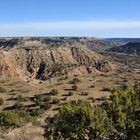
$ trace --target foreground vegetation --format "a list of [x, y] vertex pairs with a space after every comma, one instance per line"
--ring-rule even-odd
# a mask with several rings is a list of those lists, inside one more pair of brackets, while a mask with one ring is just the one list
[[45, 130], [45, 137], [49, 140], [59, 140], [63, 139], [78, 140], [94, 140], [92, 139], [99, 140], [113, 139], [128, 140], [136, 140], [140, 139], [140, 89], [139, 85], [135, 85], [132, 89], [126, 86], [124, 86], [118, 89], [114, 89], [111, 91], [112, 93], [110, 97], [110, 100], [106, 101], [99, 106], [94, 106], [96, 107], [91, 106], [88, 102], [80, 100], [64, 104], [60, 109], [58, 114], [51, 118], [47, 118], [46, 121], [47, 124]]
[[121, 139], [136, 140], [140, 138], [139, 133], [139, 117], [140, 119], [139, 110], [140, 105], [139, 103], [140, 99], [139, 95], [140, 91], [138, 84], [133, 87], [130, 87], [137, 82], [139, 82], [140, 76], [139, 74], [133, 74], [129, 72], [118, 74], [115, 73], [113, 74], [89, 75], [74, 76], [64, 76], [44, 81], [39, 80], [23, 79], [16, 78], [2, 79], [0, 81], [0, 86], [2, 90], [0, 92], [0, 140], [14, 140], [19, 139], [28, 140], [26, 139], [35, 140], [56, 140], [54, 139], [63, 140], [94, 140]]

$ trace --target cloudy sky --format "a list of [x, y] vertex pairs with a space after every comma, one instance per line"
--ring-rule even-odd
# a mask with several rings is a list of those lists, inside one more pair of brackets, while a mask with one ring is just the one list
[[113, 37], [140, 37], [140, 10], [139, 5], [140, 7], [140, 0], [0, 0], [0, 37], [11, 36], [92, 36], [104, 38]]

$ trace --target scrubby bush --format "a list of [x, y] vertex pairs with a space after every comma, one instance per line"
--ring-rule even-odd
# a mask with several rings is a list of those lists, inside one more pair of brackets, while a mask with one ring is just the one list
[[120, 87], [120, 89], [125, 90], [127, 90], [129, 86], [126, 84], [122, 84]]
[[17, 102], [23, 102], [27, 101], [27, 97], [21, 96], [23, 95], [18, 95], [15, 99], [19, 101]]
[[128, 87], [127, 88], [123, 88], [113, 89], [110, 91], [112, 92], [111, 97], [110, 96], [111, 101], [105, 100], [105, 102], [99, 106], [92, 107], [88, 102], [82, 101], [73, 101], [69, 103], [63, 104], [60, 108], [59, 112], [54, 117], [46, 119], [45, 135], [44, 136], [48, 139], [59, 139], [82, 140], [87, 140], [85, 139], [92, 140], [97, 139], [103, 140], [108, 139], [115, 140], [113, 139], [124, 140], [139, 140], [140, 136], [140, 85], [136, 85], [132, 88]]
[[41, 109], [47, 110], [51, 108], [53, 106], [49, 103], [47, 102], [45, 103], [44, 103], [41, 105], [40, 106]]
[[1, 97], [0, 100], [0, 105], [3, 105], [4, 101]]
[[77, 78], [75, 78], [71, 81], [68, 83], [72, 84], [76, 84], [82, 81], [80, 79], [76, 77]]
[[95, 85], [91, 85], [90, 88], [95, 88]]
[[95, 101], [96, 101], [94, 97], [90, 97], [87, 99], [92, 101], [93, 104]]
[[68, 96], [73, 96], [74, 94], [74, 93], [70, 91], [69, 93], [68, 91]]
[[59, 81], [63, 80], [67, 80], [68, 78], [68, 76], [64, 76], [66, 77], [61, 77], [58, 79]]
[[30, 110], [30, 115], [35, 117], [36, 116], [40, 116], [45, 112], [44, 109], [34, 109]]
[[50, 95], [55, 96], [59, 94], [58, 90], [57, 89], [53, 89], [50, 91]]
[[6, 92], [6, 89], [2, 87], [0, 87], [0, 92]]
[[36, 99], [35, 102], [37, 106], [40, 106], [44, 104], [44, 102], [38, 99]]
[[14, 105], [14, 108], [17, 109], [24, 109], [26, 107], [22, 104], [24, 103], [18, 102], [17, 101]]
[[88, 93], [87, 92], [83, 92], [79, 95], [84, 96], [88, 96]]
[[74, 84], [72, 87], [73, 90], [77, 91], [78, 89], [78, 85]]
[[4, 111], [0, 113], [0, 127], [3, 128], [13, 128], [22, 126], [27, 124], [27, 123], [36, 121], [35, 118], [31, 117], [28, 113], [24, 111], [19, 111], [11, 110], [9, 111]]
[[56, 98], [55, 98], [52, 100], [52, 104], [59, 104], [60, 103], [60, 99]]
[[95, 99], [99, 101], [104, 101], [108, 99], [106, 96], [102, 96], [98, 98]]
[[51, 101], [51, 97], [50, 96], [42, 95], [35, 95], [34, 100], [35, 103], [39, 106], [43, 105], [44, 103], [49, 102]]
[[110, 92], [112, 90], [109, 88], [103, 88], [102, 91]]
[[48, 102], [51, 101], [51, 96], [45, 96], [44, 98], [44, 102]]
[[[60, 109], [59, 113], [52, 118], [48, 122], [45, 131], [45, 136], [48, 140], [51, 136], [54, 139], [73, 139], [77, 140], [88, 139], [94, 139], [96, 135], [96, 133], [99, 135], [103, 135], [103, 134], [111, 131], [111, 122], [108, 118], [107, 115], [104, 110], [100, 109], [100, 110], [93, 109], [91, 105], [87, 102], [83, 101], [78, 100], [80, 101], [74, 101], [70, 103], [64, 104]], [[99, 133], [99, 134], [97, 133], [98, 131]]]
[[39, 100], [43, 102], [44, 100], [44, 96], [42, 95], [34, 95], [34, 101]]
[[112, 90], [112, 94], [110, 98], [111, 98], [112, 102], [110, 103], [107, 112], [108, 110], [109, 117], [111, 117], [114, 125], [115, 129], [118, 133], [115, 133], [116, 137], [121, 137], [121, 139], [139, 139], [140, 135], [140, 114], [140, 88], [139, 86], [135, 86], [132, 88], [125, 86], [125, 87]]
[[128, 82], [128, 80], [126, 79], [124, 79], [123, 82]]

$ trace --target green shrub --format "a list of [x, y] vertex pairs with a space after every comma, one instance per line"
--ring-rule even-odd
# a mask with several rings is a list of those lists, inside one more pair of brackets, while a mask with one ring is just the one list
[[80, 140], [91, 139], [95, 139], [96, 134], [99, 133], [100, 135], [104, 135], [104, 133], [108, 133], [111, 129], [111, 121], [109, 120], [107, 115], [105, 111], [101, 109], [99, 110], [94, 109], [88, 102], [82, 101], [72, 101], [74, 102], [67, 103], [61, 106], [61, 107], [58, 114], [54, 116], [54, 118], [47, 119], [48, 121], [47, 125], [45, 129], [45, 136], [48, 140], [50, 138], [54, 139], [58, 139], [62, 138], [63, 139]]
[[92, 101], [93, 104], [95, 101], [96, 101], [94, 97], [90, 97], [87, 99]]
[[75, 94], [73, 92], [69, 92], [68, 95], [69, 96], [73, 96]]
[[95, 85], [91, 85], [90, 88], [95, 88]]
[[30, 115], [35, 117], [36, 116], [40, 116], [45, 112], [44, 109], [33, 109], [30, 111]]
[[45, 137], [48, 139], [62, 139], [79, 140], [92, 139], [90, 140], [98, 139], [102, 140], [105, 139], [109, 139], [114, 140], [112, 139], [125, 140], [139, 140], [140, 136], [140, 85], [138, 84], [133, 87], [128, 87], [122, 88], [112, 89], [112, 93], [110, 98], [111, 100], [112, 101], [106, 100], [106, 97], [102, 97], [98, 99], [106, 101], [101, 104], [96, 106], [92, 106], [88, 102], [82, 101], [73, 101], [69, 103], [64, 104], [60, 107], [59, 111], [55, 116], [51, 118], [47, 118], [47, 123], [45, 129]]
[[82, 91], [81, 96], [88, 96], [88, 93], [87, 92], [83, 92]]
[[123, 82], [128, 82], [128, 80], [126, 79], [124, 79]]
[[50, 91], [50, 95], [55, 96], [59, 94], [58, 90], [57, 89], [53, 89]]
[[85, 96], [88, 96], [89, 95], [88, 92], [85, 92]]
[[27, 101], [27, 97], [23, 97], [22, 95], [18, 95], [16, 98], [17, 101], [18, 99], [18, 102], [23, 102]]
[[71, 81], [68, 83], [72, 84], [76, 84], [82, 81], [80, 79], [76, 77], [77, 78], [75, 78]]
[[4, 101], [1, 97], [0, 100], [0, 105], [3, 105]]
[[25, 107], [21, 102], [17, 102], [14, 104], [14, 108], [17, 109], [24, 109]]
[[41, 109], [47, 110], [51, 108], [53, 106], [49, 103], [47, 102], [45, 103], [44, 103], [41, 105], [40, 106]]
[[51, 96], [45, 96], [44, 98], [44, 102], [48, 102], [51, 101]]
[[77, 91], [78, 89], [78, 87], [75, 83], [72, 87], [73, 90]]
[[109, 104], [108, 113], [110, 117], [111, 117], [114, 124], [116, 130], [122, 133], [123, 133], [123, 138], [120, 139], [127, 139], [139, 139], [140, 135], [139, 131], [140, 121], [140, 88], [139, 86], [129, 87], [127, 85], [123, 85], [125, 86], [117, 89], [114, 89], [111, 94], [110, 99], [113, 101]]
[[59, 81], [68, 79], [68, 76], [64, 76], [66, 77], [61, 77], [58, 79]]
[[120, 89], [125, 90], [129, 89], [128, 88], [128, 85], [126, 84], [124, 84], [120, 86]]
[[52, 104], [59, 104], [60, 103], [60, 99], [56, 98], [55, 98], [52, 100]]
[[102, 100], [106, 100], [109, 99], [105, 96], [102, 96], [101, 98]]
[[13, 128], [22, 126], [30, 122], [36, 121], [35, 118], [31, 117], [28, 113], [24, 111], [19, 111], [12, 110], [8, 111], [4, 111], [0, 113], [0, 127], [9, 128]]
[[6, 89], [2, 87], [0, 87], [0, 92], [6, 92]]
[[103, 88], [102, 91], [110, 92], [112, 90], [109, 88]]
[[34, 95], [34, 100], [37, 100], [44, 101], [44, 96], [42, 95]]
[[44, 104], [46, 102], [47, 102], [51, 101], [51, 97], [50, 96], [42, 95], [35, 95], [35, 99], [34, 100], [36, 104], [40, 106]]

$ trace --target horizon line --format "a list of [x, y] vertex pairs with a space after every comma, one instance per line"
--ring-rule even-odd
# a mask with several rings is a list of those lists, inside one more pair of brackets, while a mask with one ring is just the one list
[[62, 37], [67, 38], [88, 38], [103, 39], [140, 39], [140, 37], [104, 37], [90, 36], [54, 36], [56, 35], [52, 36], [43, 35], [45, 36], [41, 35], [43, 36], [32, 36], [28, 35], [30, 36], [0, 36], [0, 40], [2, 38], [64, 38]]
[[7, 23], [9, 24], [0, 23], [0, 36], [3, 37], [9, 37], [16, 36], [14, 37], [21, 36], [86, 36], [90, 37], [92, 36], [96, 36], [100, 38], [122, 38], [120, 37], [129, 38], [139, 38], [140, 36], [140, 20], [135, 21], [123, 20], [125, 21], [115, 20], [89, 20], [87, 21], [62, 21], [42, 22], [34, 22], [14, 23]]

